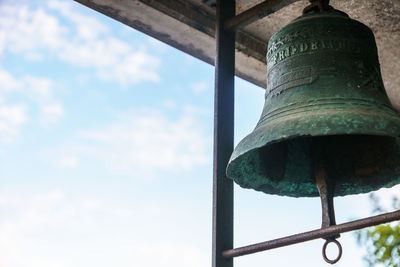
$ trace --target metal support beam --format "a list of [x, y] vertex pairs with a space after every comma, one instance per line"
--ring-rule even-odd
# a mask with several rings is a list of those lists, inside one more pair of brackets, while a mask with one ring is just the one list
[[225, 173], [227, 164], [233, 149], [234, 103], [234, 80], [235, 58], [235, 36], [234, 32], [225, 30], [223, 26], [225, 21], [229, 18], [235, 16], [235, 0], [217, 0], [216, 28], [216, 47], [215, 70], [215, 90], [214, 123], [214, 157], [213, 180], [213, 225], [212, 248], [212, 267], [233, 267], [233, 258], [223, 258], [222, 251], [233, 248], [233, 181], [227, 178]]
[[226, 29], [234, 30], [234, 31], [249, 24], [265, 17], [279, 10], [284, 7], [300, 0], [267, 0], [257, 5], [227, 20], [224, 25]]
[[337, 235], [341, 233], [357, 230], [367, 227], [371, 226], [375, 226], [381, 224], [391, 222], [396, 220], [400, 220], [400, 211], [393, 212], [387, 213], [384, 214], [353, 221], [337, 225], [329, 226], [329, 227], [311, 231], [293, 235], [256, 244], [238, 248], [227, 250], [223, 252], [223, 256], [228, 258], [241, 256], [255, 253], [263, 251], [286, 246], [294, 244], [312, 240], [320, 238], [325, 238]]

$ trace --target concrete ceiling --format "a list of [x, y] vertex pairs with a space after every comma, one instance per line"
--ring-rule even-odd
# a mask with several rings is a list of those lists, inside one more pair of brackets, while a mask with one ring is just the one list
[[[213, 0], [165, 0], [161, 1], [153, 0], [76, 0], [76, 1], [147, 34], [180, 50], [213, 65], [215, 51], [215, 9]], [[331, 5], [337, 9], [344, 11], [352, 18], [360, 21], [372, 29], [376, 38], [385, 88], [394, 106], [400, 110], [400, 0], [383, 0], [379, 1], [359, 0], [332, 0]], [[262, 87], [266, 86], [266, 72], [265, 55], [268, 41], [271, 35], [300, 15], [303, 8], [309, 4], [307, 0], [284, 0], [289, 5], [266, 17], [244, 27], [237, 32], [236, 39], [236, 75]], [[237, 0], [237, 14], [238, 14], [265, 0]]]

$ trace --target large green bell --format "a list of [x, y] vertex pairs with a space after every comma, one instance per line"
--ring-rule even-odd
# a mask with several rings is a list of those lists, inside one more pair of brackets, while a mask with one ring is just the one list
[[250, 188], [270, 194], [298, 197], [318, 196], [318, 190], [315, 183], [315, 170], [317, 162], [323, 162], [328, 178], [334, 182], [334, 196], [363, 193], [400, 183], [400, 116], [391, 106], [382, 83], [375, 41], [372, 31], [365, 25], [348, 17], [345, 13], [335, 10], [320, 12], [312, 12], [299, 17], [275, 34], [269, 41], [267, 54], [268, 78], [264, 109], [255, 130], [242, 140], [234, 150], [227, 168], [227, 175], [244, 188]]

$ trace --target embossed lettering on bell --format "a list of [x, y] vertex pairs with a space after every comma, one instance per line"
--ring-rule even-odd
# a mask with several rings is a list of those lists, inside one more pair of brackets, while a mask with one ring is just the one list
[[334, 182], [334, 196], [364, 193], [384, 187], [390, 187], [400, 182], [400, 116], [392, 107], [387, 97], [381, 77], [376, 45], [372, 31], [365, 25], [348, 17], [345, 13], [335, 10], [312, 12], [297, 18], [270, 38], [266, 58], [268, 67], [265, 103], [260, 119], [254, 130], [238, 144], [233, 153], [227, 169], [227, 175], [243, 188], [250, 188], [270, 194], [298, 197], [319, 196], [315, 180], [316, 155], [323, 158], [327, 179]]

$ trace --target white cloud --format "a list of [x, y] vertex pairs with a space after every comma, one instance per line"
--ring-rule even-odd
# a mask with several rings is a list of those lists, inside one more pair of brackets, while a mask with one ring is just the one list
[[37, 54], [38, 50], [44, 48], [54, 51], [58, 49], [62, 46], [63, 37], [67, 30], [66, 28], [61, 26], [58, 20], [54, 17], [46, 13], [43, 9], [31, 10], [27, 7], [14, 2], [6, 2], [1, 5], [0, 14], [3, 19], [0, 22], [0, 27], [1, 35], [4, 36], [3, 41], [3, 49], [7, 50], [13, 53], [25, 53], [26, 57], [32, 54]]
[[[9, 2], [2, 4], [0, 11], [0, 50], [23, 55], [27, 59], [39, 60], [48, 57], [55, 57], [62, 61], [84, 68], [93, 69], [101, 79], [108, 81], [115, 81], [125, 86], [145, 81], [158, 82], [160, 78], [157, 72], [160, 65], [160, 59], [141, 49], [134, 50], [130, 44], [114, 37], [108, 27], [96, 19], [80, 13], [75, 9], [74, 3], [62, 1], [48, 1], [49, 10], [42, 8], [32, 9], [27, 6], [18, 6]], [[61, 23], [57, 16], [61, 16], [68, 23]]]
[[63, 157], [57, 160], [56, 161], [56, 165], [57, 165], [63, 168], [76, 168], [79, 164], [79, 159], [73, 156], [66, 157], [68, 156], [64, 157]]
[[57, 243], [54, 239], [65, 240], [66, 233], [70, 234], [75, 237], [77, 233], [84, 229], [90, 228], [94, 223], [93, 218], [94, 208], [84, 207], [85, 199], [78, 202], [73, 199], [69, 198], [61, 191], [52, 191], [44, 193], [34, 194], [20, 191], [12, 192], [2, 191], [0, 199], [0, 209], [2, 216], [0, 216], [0, 248], [2, 252], [2, 256], [0, 260], [0, 266], [4, 267], [19, 266], [73, 266], [62, 262], [64, 261], [51, 256], [53, 250], [62, 248], [61, 241]]
[[5, 47], [4, 48], [6, 40], [5, 32], [0, 30], [0, 57], [3, 54]]
[[209, 87], [209, 83], [202, 81], [204, 82], [198, 82], [191, 84], [191, 88], [193, 92], [197, 94], [207, 91]]
[[108, 34], [109, 30], [106, 26], [97, 20], [93, 18], [79, 13], [74, 10], [74, 6], [70, 2], [62, 1], [51, 0], [47, 2], [47, 6], [51, 9], [55, 10], [61, 13], [65, 17], [74, 23], [77, 28], [77, 32], [79, 36], [83, 39], [88, 40], [94, 40], [102, 34]]
[[14, 78], [11, 74], [4, 70], [0, 68], [0, 83], [1, 85], [0, 90], [0, 94], [3, 93], [13, 91], [20, 87], [20, 83], [15, 79]]
[[[53, 92], [53, 82], [46, 78], [27, 75], [18, 78], [13, 76], [8, 72], [0, 67], [0, 145], [4, 145], [17, 142], [24, 125], [30, 120], [35, 120], [34, 114], [30, 114], [37, 108], [39, 111], [39, 117], [37, 120], [46, 125], [57, 123], [64, 113], [63, 106], [54, 99]], [[9, 98], [14, 99], [12, 103], [7, 101]]]
[[15, 77], [10, 73], [6, 70], [0, 67], [0, 85], [1, 83], [0, 91], [0, 95], [4, 95], [10, 93], [22, 93], [29, 97], [33, 99], [47, 100], [52, 97], [52, 91], [53, 83], [50, 79], [42, 77], [38, 77], [29, 75], [25, 75], [21, 77]]
[[[138, 257], [136, 257], [131, 264], [131, 266], [141, 266], [174, 267], [203, 267], [209, 265], [207, 254], [206, 255], [197, 249], [193, 248], [189, 244], [169, 243], [163, 243], [161, 242], [156, 244], [152, 243], [146, 243], [136, 247], [135, 251], [139, 252], [138, 253]], [[155, 258], [154, 256], [156, 252], [157, 256]]]
[[[182, 229], [182, 223], [178, 224], [179, 220], [176, 216], [185, 216], [183, 212], [166, 203], [156, 203], [148, 201], [126, 203], [126, 199], [94, 197], [89, 195], [84, 197], [69, 194], [63, 191], [55, 190], [44, 192], [28, 192], [21, 190], [0, 190], [0, 248], [1, 252], [0, 267], [11, 267], [28, 266], [32, 267], [63, 266], [88, 266], [88, 262], [94, 266], [129, 266], [169, 267], [204, 266], [208, 261], [208, 254], [209, 250], [205, 251], [194, 245], [197, 241], [189, 244], [181, 240], [178, 234], [175, 239], [165, 240], [165, 236], [160, 236], [154, 233], [155, 227], [178, 233], [184, 231], [189, 234], [196, 225]], [[157, 251], [157, 257], [154, 257], [154, 251]], [[175, 214], [169, 218], [168, 214]]]
[[[0, 67], [0, 84], [2, 85], [0, 91], [0, 106], [2, 109], [3, 116], [0, 116], [0, 125], [2, 125], [3, 133], [8, 132], [8, 138], [4, 138], [7, 140], [12, 140], [12, 137], [16, 137], [22, 125], [27, 121], [28, 115], [26, 111], [27, 107], [31, 110], [38, 109], [40, 113], [40, 118], [38, 119], [42, 124], [47, 125], [57, 123], [64, 113], [64, 109], [62, 104], [55, 100], [53, 95], [54, 87], [53, 81], [44, 77], [37, 77], [29, 75], [25, 75], [20, 77], [15, 77], [5, 70]], [[20, 99], [18, 106], [6, 104], [7, 97], [14, 97], [18, 95]]]
[[[115, 169], [131, 172], [137, 175], [142, 170], [147, 172], [164, 170], [168, 171], [185, 170], [190, 170], [196, 166], [206, 164], [210, 162], [210, 156], [211, 138], [205, 134], [200, 122], [195, 116], [189, 113], [184, 114], [178, 119], [171, 119], [158, 112], [146, 112], [143, 114], [133, 114], [125, 115], [119, 122], [106, 126], [102, 129], [98, 130], [88, 130], [81, 132], [81, 137], [94, 145], [90, 147], [86, 146], [87, 151], [91, 151], [93, 157], [100, 157]], [[82, 145], [78, 146], [82, 149]]]
[[42, 123], [46, 125], [48, 124], [52, 124], [58, 122], [60, 118], [64, 113], [64, 109], [62, 105], [58, 103], [53, 103], [55, 104], [48, 104], [40, 106], [40, 110], [42, 114]]
[[49, 100], [52, 96], [52, 91], [53, 83], [50, 79], [41, 77], [35, 77], [30, 75], [26, 75], [20, 79], [21, 83], [20, 87], [24, 91], [29, 94], [30, 98], [38, 98], [41, 100]]
[[21, 127], [27, 120], [27, 116], [25, 107], [20, 105], [5, 105], [0, 102], [0, 144], [8, 144], [14, 142], [18, 136], [20, 132]]
[[22, 126], [26, 123], [28, 118], [26, 110], [26, 106], [23, 104], [7, 104], [5, 101], [5, 95], [8, 94], [18, 92], [22, 84], [21, 82], [16, 80], [12, 75], [5, 71], [0, 68], [0, 85], [1, 83], [0, 92], [0, 144], [9, 144], [15, 142], [15, 141], [19, 135]]
[[162, 104], [165, 108], [169, 109], [173, 109], [177, 108], [177, 104], [175, 100], [171, 99], [169, 99], [165, 100]]
[[203, 127], [202, 114], [183, 109], [183, 114], [175, 118], [171, 118], [159, 112], [151, 110], [138, 110], [122, 113], [115, 122], [78, 131], [75, 140], [66, 141], [66, 145], [53, 148], [46, 153], [49, 162], [53, 162], [58, 167], [75, 167], [75, 159], [70, 161], [69, 157], [79, 159], [79, 163], [87, 160], [99, 162], [109, 171], [128, 174], [137, 179], [153, 179], [159, 177], [161, 173], [166, 172], [174, 173], [175, 172], [190, 171], [196, 167], [211, 163], [211, 156], [212, 138]]

